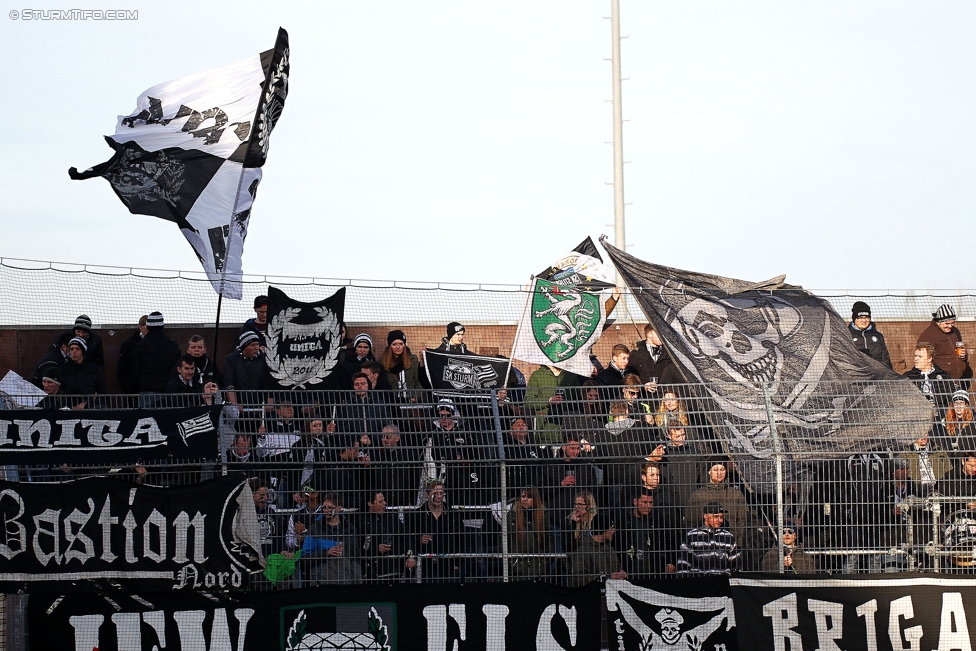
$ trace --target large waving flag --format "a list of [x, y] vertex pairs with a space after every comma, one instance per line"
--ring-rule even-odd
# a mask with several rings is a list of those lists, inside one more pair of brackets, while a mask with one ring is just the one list
[[155, 216], [176, 223], [194, 249], [216, 291], [231, 298], [241, 299], [242, 252], [252, 205], [268, 153], [270, 135], [281, 114], [288, 91], [289, 49], [287, 32], [280, 28], [274, 48], [238, 63], [160, 84], [141, 93], [134, 112], [118, 118], [115, 134], [105, 139], [116, 154], [108, 161], [79, 173], [74, 167], [68, 173], [75, 180], [104, 177], [131, 213]]
[[527, 362], [552, 366], [588, 377], [592, 368], [589, 354], [593, 344], [599, 339], [606, 318], [605, 301], [601, 294], [587, 291], [573, 285], [558, 285], [552, 282], [536, 278], [533, 282], [532, 291], [526, 303], [512, 352], [512, 358]]
[[[899, 375], [858, 351], [849, 339], [847, 324], [826, 302], [799, 287], [784, 284], [783, 277], [757, 283], [675, 269], [641, 261], [601, 240], [610, 258], [686, 377], [704, 385], [700, 396], [711, 423], [750, 482], [758, 487], [771, 480], [773, 465], [761, 461], [773, 458], [777, 443], [796, 460], [862, 450], [881, 443], [895, 442], [901, 447], [927, 432], [933, 422], [929, 403], [911, 383], [897, 380]], [[771, 416], [777, 427], [770, 428]]]
[[527, 362], [552, 366], [588, 377], [593, 368], [589, 356], [593, 344], [598, 340], [607, 317], [604, 292], [614, 287], [614, 272], [604, 261], [591, 238], [587, 237], [584, 241], [532, 279], [532, 290], [527, 299], [513, 348], [512, 358]]

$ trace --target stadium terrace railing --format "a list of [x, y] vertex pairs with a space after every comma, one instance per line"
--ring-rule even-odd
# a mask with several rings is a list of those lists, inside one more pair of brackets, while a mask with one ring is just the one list
[[[192, 484], [219, 474], [244, 472], [259, 495], [265, 487], [269, 508], [258, 513], [266, 523], [266, 551], [285, 555], [304, 550], [293, 574], [253, 577], [254, 589], [280, 589], [320, 583], [541, 580], [573, 585], [622, 572], [633, 578], [676, 576], [688, 567], [687, 531], [703, 525], [703, 511], [723, 511], [722, 527], [734, 534], [737, 550], [728, 567], [737, 571], [821, 572], [835, 573], [919, 571], [964, 573], [976, 571], [976, 432], [971, 409], [954, 410], [947, 394], [936, 391], [922, 421], [909, 410], [880, 415], [875, 396], [923, 397], [921, 391], [905, 379], [866, 388], [848, 383], [817, 388], [825, 398], [815, 407], [784, 412], [783, 398], [766, 387], [754, 388], [764, 421], [754, 423], [753, 441], [768, 433], [769, 446], [750, 452], [732, 433], [730, 414], [717, 408], [724, 386], [616, 387], [518, 388], [443, 401], [430, 394], [328, 392], [254, 393], [247, 404], [222, 406], [220, 450], [205, 464], [177, 459], [154, 460], [126, 467], [74, 466], [67, 459], [48, 464], [5, 468], [8, 481], [65, 481], [88, 474], [106, 474], [154, 485]], [[139, 396], [88, 397], [84, 408], [135, 408]], [[156, 410], [200, 404], [198, 395], [161, 395], [150, 398]], [[827, 415], [827, 429], [795, 426], [822, 413], [822, 401], [842, 407]], [[20, 408], [19, 396], [5, 396], [5, 408]]]

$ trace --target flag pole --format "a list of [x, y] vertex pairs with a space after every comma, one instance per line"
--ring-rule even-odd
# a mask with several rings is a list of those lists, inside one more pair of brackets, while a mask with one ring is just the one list
[[515, 348], [518, 343], [520, 334], [525, 317], [526, 312], [529, 308], [531, 301], [535, 285], [535, 276], [530, 276], [531, 285], [527, 295], [526, 304], [521, 315], [518, 323], [509, 358], [509, 364], [506, 373], [506, 386], [511, 367], [514, 360]]
[[[637, 326], [634, 318], [627, 304], [627, 295], [623, 293], [622, 289], [621, 296], [621, 300], [624, 304], [624, 308], [628, 315], [631, 321], [639, 340], [643, 338], [643, 334]], [[631, 293], [628, 285], [627, 289], [628, 293]]]
[[217, 346], [219, 338], [219, 329], [223, 295], [225, 290], [227, 264], [230, 256], [230, 250], [234, 225], [234, 217], [237, 213], [237, 210], [246, 169], [242, 164], [237, 190], [235, 194], [234, 204], [230, 213], [225, 249], [224, 263], [221, 270], [221, 275], [218, 296], [213, 339], [213, 352], [215, 363], [218, 355]]

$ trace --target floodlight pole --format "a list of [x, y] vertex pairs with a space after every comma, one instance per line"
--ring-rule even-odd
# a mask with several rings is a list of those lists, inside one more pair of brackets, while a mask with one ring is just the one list
[[[612, 48], [613, 115], [614, 203], [614, 246], [623, 251], [626, 250], [624, 204], [623, 152], [621, 68], [619, 0], [611, 0]], [[618, 286], [620, 281], [618, 272]]]

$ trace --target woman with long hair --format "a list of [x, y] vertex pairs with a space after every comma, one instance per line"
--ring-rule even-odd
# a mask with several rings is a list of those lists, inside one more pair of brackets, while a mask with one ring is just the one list
[[570, 586], [581, 586], [605, 576], [616, 579], [625, 579], [627, 575], [621, 568], [619, 560], [611, 542], [616, 533], [615, 524], [608, 521], [598, 510], [594, 494], [588, 491], [579, 491], [574, 498], [574, 508], [564, 524], [566, 535], [564, 548], [567, 553], [567, 564], [568, 582]]
[[673, 390], [668, 390], [663, 393], [660, 403], [656, 411], [654, 419], [657, 426], [662, 429], [670, 423], [678, 422], [685, 427], [690, 427], [690, 421], [681, 401]]
[[952, 405], [947, 411], [945, 421], [945, 427], [947, 435], [946, 440], [940, 443], [941, 447], [952, 453], [962, 453], [976, 450], [976, 426], [968, 392], [964, 388], [952, 394]]
[[[545, 577], [551, 559], [540, 555], [554, 553], [554, 543], [548, 520], [548, 516], [539, 489], [533, 485], [522, 490], [519, 498], [510, 512], [508, 529], [510, 558], [509, 563], [510, 573], [513, 578], [520, 580], [537, 580]], [[539, 555], [525, 557], [524, 554]]]
[[390, 387], [394, 390], [397, 401], [410, 402], [417, 402], [417, 392], [423, 388], [419, 378], [419, 361], [417, 356], [411, 352], [406, 343], [407, 338], [403, 330], [391, 330], [387, 336], [387, 347], [381, 356], [380, 363], [386, 374]]

